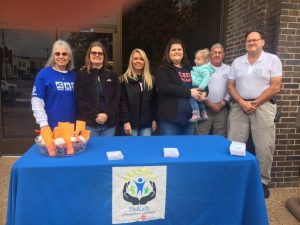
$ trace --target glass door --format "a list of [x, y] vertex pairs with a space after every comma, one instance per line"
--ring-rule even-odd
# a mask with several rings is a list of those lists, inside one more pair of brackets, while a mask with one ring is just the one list
[[118, 73], [120, 72], [120, 63], [116, 63], [120, 61], [120, 54], [119, 52], [117, 36], [114, 28], [87, 28], [83, 29], [75, 30], [70, 29], [66, 29], [59, 32], [62, 39], [66, 41], [70, 44], [73, 51], [75, 64], [75, 70], [79, 70], [83, 66], [85, 65], [85, 55], [88, 48], [91, 42], [96, 41], [100, 41], [105, 47], [107, 51], [108, 57], [108, 62], [110, 69], [111, 69]]
[[33, 131], [38, 128], [31, 109], [31, 94], [34, 81], [36, 74], [45, 64], [50, 54], [52, 44], [55, 38], [53, 31], [21, 29], [0, 29], [0, 76], [1, 84], [0, 107], [0, 153], [5, 154], [16, 154], [25, 152], [34, 142], [34, 138], [37, 134]]

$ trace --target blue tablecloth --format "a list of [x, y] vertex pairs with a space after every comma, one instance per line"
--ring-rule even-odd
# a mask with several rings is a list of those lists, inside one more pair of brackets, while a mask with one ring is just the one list
[[[190, 225], [263, 225], [268, 224], [267, 212], [261, 184], [258, 165], [255, 157], [248, 153], [246, 157], [230, 156], [229, 151], [230, 141], [220, 136], [157, 136], [153, 137], [123, 137], [91, 138], [86, 151], [76, 156], [60, 158], [50, 158], [39, 154], [37, 146], [33, 145], [14, 165], [11, 172], [7, 217], [7, 225], [44, 225], [49, 224], [65, 225], [74, 224], [83, 225], [112, 224], [112, 166], [144, 166], [167, 165], [167, 181], [165, 219], [132, 223], [134, 224], [157, 225]], [[180, 152], [180, 158], [163, 158], [163, 147], [177, 147]], [[121, 150], [125, 156], [125, 160], [115, 161], [107, 161], [106, 151]]]

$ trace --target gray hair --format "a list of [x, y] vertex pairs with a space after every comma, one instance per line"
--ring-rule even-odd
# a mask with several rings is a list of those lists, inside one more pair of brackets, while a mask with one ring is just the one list
[[211, 52], [214, 52], [212, 51], [216, 48], [221, 48], [223, 51], [224, 53], [224, 48], [222, 44], [218, 43], [214, 43], [216, 44], [213, 44], [211, 48]]
[[55, 65], [54, 56], [55, 51], [56, 53], [57, 48], [61, 48], [60, 47], [64, 48], [69, 55], [70, 56], [70, 60], [65, 69], [69, 71], [74, 69], [74, 60], [71, 48], [69, 44], [66, 41], [58, 39], [53, 45], [51, 55], [48, 60], [46, 64], [45, 63], [45, 67], [49, 66], [53, 66]]

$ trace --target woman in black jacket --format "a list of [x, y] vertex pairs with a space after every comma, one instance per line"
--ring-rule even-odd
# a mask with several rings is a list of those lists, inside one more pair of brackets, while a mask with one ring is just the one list
[[104, 47], [101, 42], [96, 41], [91, 43], [87, 51], [85, 59], [85, 68], [79, 71], [77, 77], [75, 84], [75, 93], [77, 108], [77, 119], [80, 120], [86, 121], [88, 130], [91, 130], [91, 135], [98, 136], [114, 136], [118, 117], [118, 113], [120, 94], [120, 87], [118, 78], [114, 72], [107, 69], [107, 55]]
[[177, 39], [171, 39], [167, 45], [165, 51], [162, 65], [156, 70], [155, 77], [158, 94], [158, 116], [160, 128], [160, 135], [193, 135], [194, 131], [194, 123], [190, 123], [189, 120], [192, 115], [192, 109], [188, 100], [192, 97], [199, 101], [202, 93], [196, 88], [192, 88], [192, 82], [190, 70], [191, 69], [187, 64], [187, 59], [184, 46], [181, 40]]
[[134, 49], [130, 56], [128, 68], [126, 72], [120, 77], [121, 89], [120, 112], [120, 123], [123, 128], [126, 135], [139, 136], [151, 136], [151, 133], [155, 131], [157, 127], [156, 118], [156, 92], [155, 87], [154, 80], [150, 72], [148, 59], [144, 51], [140, 49]]

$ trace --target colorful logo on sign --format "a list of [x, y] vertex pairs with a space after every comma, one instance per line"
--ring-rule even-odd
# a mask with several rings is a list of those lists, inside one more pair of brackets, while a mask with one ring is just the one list
[[146, 221], [160, 219], [165, 219], [165, 213], [166, 189], [167, 166], [140, 166], [136, 167], [112, 167], [112, 223], [114, 224], [135, 222], [138, 221]]
[[125, 182], [123, 188], [123, 199], [128, 202], [132, 203], [134, 205], [144, 205], [155, 198], [157, 190], [156, 189], [156, 185], [154, 181], [156, 177], [151, 171], [146, 168], [139, 168], [139, 169], [128, 172], [127, 177], [124, 178]]

